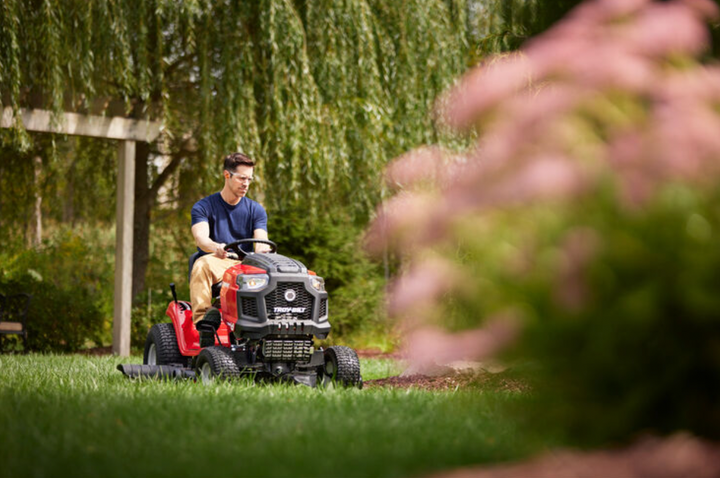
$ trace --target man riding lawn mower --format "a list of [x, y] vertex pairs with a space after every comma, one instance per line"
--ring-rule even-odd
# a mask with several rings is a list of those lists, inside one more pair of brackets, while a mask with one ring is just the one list
[[[245, 196], [253, 178], [254, 162], [240, 152], [225, 157], [223, 174], [226, 181], [222, 190], [197, 202], [192, 211], [192, 231], [199, 251], [190, 258], [190, 289], [192, 304], [178, 300], [172, 283], [173, 301], [166, 310], [173, 323], [157, 324], [151, 328], [146, 342], [143, 365], [119, 365], [119, 369], [128, 376], [200, 377], [205, 383], [215, 378], [234, 378], [248, 373], [262, 379], [284, 379], [312, 386], [334, 382], [348, 386], [362, 386], [358, 355], [349, 347], [337, 346], [314, 350], [313, 338], [325, 339], [331, 329], [328, 320], [328, 298], [323, 279], [297, 261], [276, 253], [277, 245], [267, 239], [267, 216], [262, 206]], [[234, 237], [253, 237], [234, 241]]]
[[[328, 318], [328, 295], [324, 288], [324, 281], [298, 261], [276, 253], [276, 245], [270, 241], [263, 241], [271, 246], [271, 253], [244, 253], [239, 245], [261, 241], [256, 239], [245, 239], [228, 244], [226, 248], [243, 258], [240, 263], [228, 269], [214, 294], [220, 305], [218, 327], [207, 318], [195, 324], [192, 320], [192, 307], [190, 303], [178, 300], [172, 286], [174, 301], [169, 304], [167, 314], [173, 322], [154, 325], [150, 330], [145, 346], [144, 365], [119, 365], [119, 370], [131, 377], [200, 378], [205, 384], [216, 378], [229, 379], [250, 375], [260, 380], [287, 380], [311, 386], [334, 384], [362, 387], [359, 360], [354, 350], [343, 346], [331, 346], [324, 350], [313, 348], [313, 338], [326, 339], [331, 327]], [[205, 345], [209, 335], [213, 345]]]

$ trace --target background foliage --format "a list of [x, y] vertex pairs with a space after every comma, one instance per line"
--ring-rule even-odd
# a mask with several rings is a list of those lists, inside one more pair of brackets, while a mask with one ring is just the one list
[[[385, 281], [397, 268], [398, 260], [387, 252], [370, 262], [360, 251], [362, 233], [377, 204], [388, 195], [380, 174], [387, 160], [426, 142], [461, 150], [474, 140], [434, 124], [435, 99], [466, 69], [494, 52], [513, 50], [563, 16], [576, 2], [550, 2], [542, 0], [415, 0], [410, 2], [269, 0], [255, 2], [192, 0], [89, 1], [69, 0], [7, 0], [0, 9], [0, 105], [14, 109], [34, 107], [159, 120], [164, 132], [155, 144], [138, 143], [133, 281], [135, 345], [141, 343], [147, 326], [164, 314], [168, 282], [175, 281], [186, 298], [186, 259], [194, 249], [188, 231], [190, 206], [199, 198], [219, 189], [219, 158], [228, 151], [242, 150], [260, 159], [251, 195], [269, 210], [271, 234], [286, 254], [297, 256], [328, 279], [337, 333], [350, 336], [383, 324]], [[0, 225], [5, 253], [0, 268], [8, 278], [14, 256], [39, 246], [33, 227], [38, 214], [43, 225], [42, 240], [54, 248], [68, 227], [90, 250], [111, 252], [115, 205], [116, 146], [111, 141], [28, 133], [17, 127], [0, 131]], [[72, 257], [56, 260], [70, 268], [89, 267], [87, 261]], [[110, 278], [111, 260], [92, 273]], [[101, 308], [110, 320], [110, 298], [103, 293]], [[111, 279], [100, 286], [109, 291]]]
[[[38, 248], [13, 255], [0, 253], [3, 268], [0, 272], [0, 290], [7, 295], [27, 293], [32, 296], [27, 322], [28, 332], [27, 347], [33, 350], [47, 352], [72, 352], [91, 344], [101, 344], [108, 339], [111, 326], [106, 318], [112, 315], [112, 290], [104, 285], [112, 282], [111, 246], [100, 250], [97, 245], [106, 242], [94, 232], [87, 232], [86, 237], [95, 235], [90, 241], [95, 244], [95, 249], [91, 249], [86, 241], [70, 230], [64, 230]], [[2, 341], [11, 342], [15, 336], [1, 336]]]
[[[371, 263], [358, 251], [362, 230], [386, 192], [380, 174], [388, 159], [425, 142], [456, 142], [434, 126], [432, 110], [436, 97], [476, 59], [477, 50], [470, 45], [490, 29], [485, 19], [494, 9], [463, 0], [423, 0], [390, 3], [373, 0], [319, 2], [267, 0], [256, 2], [192, 0], [89, 1], [69, 0], [7, 0], [0, 9], [0, 106], [13, 108], [35, 108], [150, 119], [163, 122], [163, 133], [154, 144], [138, 143], [136, 162], [133, 279], [135, 329], [140, 337], [150, 310], [167, 299], [166, 284], [174, 280], [186, 296], [185, 261], [194, 249], [189, 232], [189, 210], [196, 199], [220, 189], [220, 157], [239, 149], [260, 160], [250, 196], [264, 204], [271, 216], [270, 235], [279, 241], [282, 252], [297, 254], [328, 279], [339, 331], [348, 334], [363, 324], [380, 324], [383, 284], [394, 266], [390, 256], [380, 265]], [[109, 141], [26, 133], [18, 123], [13, 129], [1, 131], [0, 194], [0, 228], [8, 257], [39, 244], [33, 226], [40, 215], [44, 240], [54, 240], [56, 228], [85, 225], [97, 230], [112, 231], [115, 207], [115, 145]], [[88, 235], [77, 233], [81, 241], [92, 241]]]

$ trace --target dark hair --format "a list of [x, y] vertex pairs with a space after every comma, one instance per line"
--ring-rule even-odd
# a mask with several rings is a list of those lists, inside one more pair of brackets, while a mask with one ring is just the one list
[[230, 172], [234, 172], [237, 166], [246, 166], [253, 167], [255, 166], [255, 162], [245, 154], [238, 152], [227, 155], [224, 159], [224, 169]]

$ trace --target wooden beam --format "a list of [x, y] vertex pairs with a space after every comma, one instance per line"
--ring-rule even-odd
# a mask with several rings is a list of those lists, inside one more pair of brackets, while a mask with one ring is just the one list
[[[51, 111], [38, 109], [31, 109], [19, 108], [19, 118], [22, 122], [26, 130], [30, 131], [85, 136], [110, 139], [153, 142], [160, 133], [160, 123], [144, 120], [138, 120], [121, 117], [107, 117], [64, 112], [55, 117]], [[0, 118], [0, 127], [9, 128], [14, 125], [15, 117], [11, 107], [5, 107]]]
[[122, 356], [130, 356], [130, 346], [132, 295], [132, 274], [134, 203], [135, 157], [136, 145], [134, 141], [122, 141], [119, 146], [118, 153], [117, 207], [116, 212], [116, 244], [114, 298], [113, 345], [113, 353]]

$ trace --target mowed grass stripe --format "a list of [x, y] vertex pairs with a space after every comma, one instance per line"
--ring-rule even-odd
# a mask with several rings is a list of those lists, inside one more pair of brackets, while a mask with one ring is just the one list
[[[518, 458], [534, 451], [532, 445], [520, 438], [516, 424], [499, 412], [504, 403], [518, 399], [517, 394], [383, 389], [318, 390], [289, 385], [257, 386], [250, 382], [224, 383], [206, 387], [194, 382], [129, 381], [114, 369], [119, 362], [140, 362], [140, 358], [120, 359], [112, 357], [50, 356], [0, 356], [0, 454], [2, 461], [0, 476], [201, 476], [410, 476], [446, 468]], [[396, 373], [401, 367], [393, 360], [362, 360], [365, 379], [382, 377], [384, 373]]]

